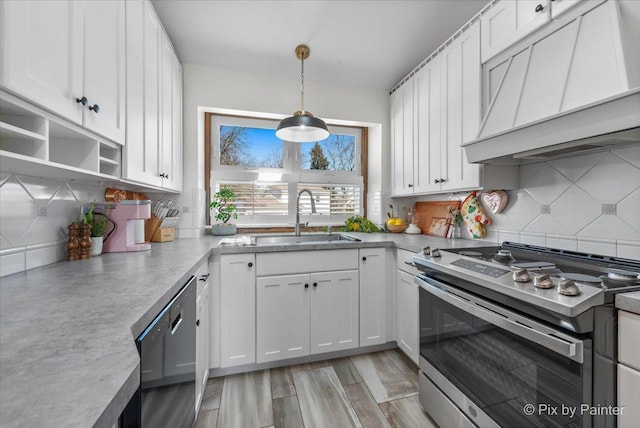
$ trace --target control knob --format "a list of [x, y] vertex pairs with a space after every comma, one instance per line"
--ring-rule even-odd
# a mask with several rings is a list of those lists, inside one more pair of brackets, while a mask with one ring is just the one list
[[557, 292], [562, 295], [571, 296], [575, 296], [580, 294], [580, 290], [573, 280], [561, 280], [557, 285]]
[[517, 270], [513, 272], [512, 276], [514, 281], [519, 282], [525, 283], [531, 281], [531, 276], [525, 267]]
[[541, 275], [535, 276], [533, 282], [534, 282], [534, 286], [538, 288], [545, 289], [553, 288], [554, 286], [553, 282], [548, 274], [543, 274]]

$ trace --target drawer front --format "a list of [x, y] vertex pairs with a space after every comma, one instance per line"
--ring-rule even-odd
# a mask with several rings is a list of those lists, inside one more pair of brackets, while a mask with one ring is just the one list
[[640, 408], [638, 405], [638, 397], [640, 394], [640, 372], [621, 364], [618, 364], [618, 406], [622, 411], [617, 420], [618, 428], [636, 428], [640, 419]]
[[407, 250], [397, 249], [397, 269], [398, 269], [415, 276], [419, 273], [418, 269], [413, 266], [413, 255], [415, 254]]
[[358, 249], [346, 249], [344, 250], [295, 251], [289, 252], [261, 253], [256, 255], [256, 272], [257, 276], [281, 275], [302, 273], [347, 270], [358, 270]]
[[637, 370], [640, 370], [640, 315], [624, 311], [619, 311], [619, 361], [624, 364]]

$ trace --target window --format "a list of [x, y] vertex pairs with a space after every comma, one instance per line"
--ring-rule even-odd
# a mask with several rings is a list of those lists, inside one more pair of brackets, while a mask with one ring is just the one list
[[325, 141], [306, 143], [284, 142], [275, 136], [278, 120], [215, 115], [210, 114], [209, 120], [210, 174], [210, 195], [225, 185], [235, 192], [238, 211], [238, 224], [242, 226], [265, 226], [290, 225], [294, 224], [297, 198], [300, 190], [307, 189], [312, 192], [317, 213], [312, 213], [309, 195], [305, 193], [300, 196], [300, 209], [301, 221], [317, 225], [341, 224], [350, 216], [363, 213], [364, 184], [362, 168], [362, 128], [329, 127], [330, 135]]

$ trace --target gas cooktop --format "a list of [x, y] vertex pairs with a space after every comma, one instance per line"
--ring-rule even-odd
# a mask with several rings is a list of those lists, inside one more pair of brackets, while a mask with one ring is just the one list
[[458, 248], [442, 250], [425, 248], [424, 252], [414, 255], [414, 261], [419, 269], [428, 274], [431, 269], [449, 277], [453, 282], [457, 278], [479, 286], [487, 288], [568, 316], [573, 316], [594, 306], [612, 301], [614, 293], [640, 290], [640, 261], [628, 259], [540, 247], [517, 243], [505, 242], [500, 246], [493, 246], [470, 248]]

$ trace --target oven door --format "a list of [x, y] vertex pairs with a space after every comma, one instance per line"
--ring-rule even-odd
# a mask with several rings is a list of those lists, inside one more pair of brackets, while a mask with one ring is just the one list
[[[419, 284], [421, 392], [424, 384], [437, 387], [430, 389], [447, 397], [435, 399], [419, 398], [423, 406], [443, 426], [454, 418], [460, 421], [470, 421], [479, 426], [541, 426], [591, 426], [590, 417], [581, 415], [581, 403], [591, 403], [591, 340], [572, 336], [427, 276], [421, 275], [414, 280]], [[466, 415], [443, 415], [443, 400], [456, 405], [450, 407]]]

